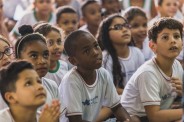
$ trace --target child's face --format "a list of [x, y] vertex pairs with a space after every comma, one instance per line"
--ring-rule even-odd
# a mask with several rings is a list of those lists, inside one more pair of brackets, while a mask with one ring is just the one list
[[4, 66], [5, 66], [10, 63], [13, 58], [13, 49], [5, 42], [1, 40], [0, 41], [0, 58], [2, 57], [2, 59], [0, 59], [0, 63], [0, 68]]
[[112, 14], [113, 13], [117, 13], [120, 9], [119, 1], [117, 0], [104, 0], [104, 2], [102, 6], [108, 11], [108, 13]]
[[76, 47], [76, 52], [74, 57], [73, 57], [75, 61], [74, 65], [76, 65], [78, 69], [88, 70], [92, 70], [100, 68], [102, 64], [102, 53], [97, 41], [95, 40], [93, 36], [88, 34], [89, 35], [87, 35], [83, 37], [81, 37], [81, 39], [77, 42]]
[[21, 53], [21, 57], [22, 59], [26, 59], [28, 61], [33, 64], [36, 71], [40, 77], [44, 77], [48, 71], [50, 63], [49, 52], [48, 48], [47, 48], [46, 44], [42, 43], [44, 42], [38, 41], [35, 41], [31, 42], [25, 46], [23, 51]]
[[52, 0], [35, 0], [35, 3], [34, 4], [37, 11], [39, 11], [39, 13], [43, 14], [41, 15], [49, 16], [52, 10]]
[[177, 0], [163, 0], [163, 2], [161, 6], [158, 6], [158, 9], [161, 15], [161, 16], [168, 17], [173, 17], [176, 13], [178, 9], [178, 7]]
[[119, 17], [115, 17], [117, 18], [114, 18], [109, 28], [110, 29], [109, 32], [109, 36], [112, 41], [113, 45], [128, 44], [131, 40], [131, 33], [129, 28], [129, 24], [125, 22], [125, 20]]
[[76, 13], [63, 13], [60, 17], [58, 25], [63, 30], [65, 34], [65, 36], [69, 35], [70, 33], [78, 29], [78, 23], [79, 25], [78, 17]]
[[36, 108], [44, 104], [46, 99], [46, 92], [42, 85], [41, 81], [36, 71], [32, 69], [27, 69], [18, 74], [18, 79], [15, 84], [16, 91], [10, 93], [12, 94], [14, 99], [17, 103], [15, 104], [17, 104], [24, 107], [34, 107]]
[[170, 59], [174, 59], [179, 55], [182, 48], [182, 41], [180, 33], [181, 32], [177, 29], [171, 29], [173, 30], [169, 29], [166, 28], [164, 29], [158, 34], [157, 38], [157, 42], [152, 44], [154, 45], [152, 46], [151, 47], [151, 48], [157, 56], [158, 56], [158, 55], [163, 57], [166, 58]]
[[145, 17], [138, 15], [134, 17], [130, 22], [131, 27], [130, 31], [131, 29], [131, 34], [134, 41], [136, 41], [143, 42], [145, 39], [147, 35], [147, 19]]
[[63, 43], [61, 39], [61, 35], [57, 32], [53, 30], [52, 31], [48, 33], [46, 37], [47, 39], [47, 44], [50, 54], [50, 59], [51, 61], [55, 61], [59, 60], [63, 51], [64, 45], [63, 47]]
[[101, 17], [101, 7], [98, 3], [94, 3], [89, 5], [85, 8], [85, 12], [84, 19], [87, 23], [88, 24], [94, 26], [99, 26], [100, 23], [102, 18]]

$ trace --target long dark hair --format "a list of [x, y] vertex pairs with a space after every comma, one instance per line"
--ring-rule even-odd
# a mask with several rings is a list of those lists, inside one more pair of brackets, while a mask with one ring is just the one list
[[[123, 77], [125, 73], [122, 72], [120, 63], [118, 57], [116, 50], [113, 45], [112, 42], [112, 41], [109, 36], [109, 28], [111, 24], [115, 17], [116, 18], [121, 18], [127, 22], [126, 19], [121, 16], [122, 15], [116, 14], [112, 14], [114, 15], [111, 15], [102, 21], [99, 28], [98, 33], [96, 37], [102, 50], [107, 50], [107, 51], [111, 57], [112, 59], [113, 64], [112, 66], [112, 70], [114, 85], [120, 87], [120, 88], [124, 88], [123, 81], [124, 83]], [[108, 58], [106, 58], [106, 60], [104, 61], [104, 65], [106, 68], [106, 65]]]

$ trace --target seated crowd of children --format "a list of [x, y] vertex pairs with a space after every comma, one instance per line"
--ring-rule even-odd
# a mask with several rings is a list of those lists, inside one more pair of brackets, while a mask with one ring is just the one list
[[177, 0], [142, 0], [138, 3], [134, 0], [60, 0], [33, 0], [32, 6], [27, 8], [25, 14], [18, 20], [13, 20], [14, 24], [10, 24], [11, 17], [5, 19], [7, 10], [3, 8], [3, 4], [11, 4], [11, 2], [0, 0], [0, 122], [105, 122], [182, 122], [182, 118], [184, 107], [183, 72], [184, 66], [183, 30], [184, 12], [182, 9], [184, 2]]

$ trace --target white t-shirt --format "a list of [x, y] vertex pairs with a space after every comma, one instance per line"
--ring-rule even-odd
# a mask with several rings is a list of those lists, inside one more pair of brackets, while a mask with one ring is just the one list
[[[42, 83], [44, 87], [46, 90], [47, 96], [46, 103], [51, 104], [54, 98], [55, 99], [59, 99], [61, 104], [60, 109], [61, 115], [64, 114], [65, 114], [65, 110], [66, 108], [63, 103], [63, 101], [60, 96], [59, 93], [58, 87], [56, 83], [54, 81], [43, 77], [42, 79]], [[39, 108], [39, 110], [44, 106], [43, 104], [43, 106]]]
[[82, 30], [90, 33], [89, 29], [88, 29], [86, 24], [82, 26], [77, 30]]
[[44, 77], [52, 80], [56, 82], [58, 86], [59, 86], [62, 80], [62, 79], [64, 76], [68, 71], [68, 65], [65, 61], [59, 60], [57, 63], [57, 69], [54, 71], [49, 71]]
[[[155, 61], [155, 58], [153, 58], [143, 64], [135, 73], [128, 82], [123, 92], [121, 99], [121, 103], [126, 110], [127, 110], [130, 115], [136, 115], [142, 117], [142, 116], [146, 116], [146, 112], [145, 111], [144, 106], [153, 105], [159, 105], [161, 109], [167, 109], [170, 107], [177, 95], [177, 93], [173, 91], [172, 85], [170, 81], [170, 77], [166, 76], [158, 66]], [[178, 78], [182, 81], [183, 70], [181, 64], [176, 60], [175, 60], [172, 67], [172, 77], [174, 77]]]
[[[43, 87], [45, 88], [47, 95], [46, 103], [51, 104], [53, 99], [60, 99], [60, 97], [57, 84], [52, 80], [48, 79], [43, 77], [42, 80]], [[0, 110], [1, 110], [7, 107], [7, 105], [4, 101], [0, 93]], [[62, 112], [65, 108], [63, 104], [61, 103], [61, 110]], [[61, 102], [61, 100], [59, 101]]]
[[0, 96], [0, 110], [1, 110], [8, 107], [4, 100], [3, 99], [1, 93]]
[[[108, 72], [103, 68], [101, 68], [96, 70], [96, 79], [94, 83], [95, 84], [90, 85], [86, 84], [86, 83], [78, 72], [76, 70], [76, 66], [65, 75], [59, 88], [60, 95], [62, 96], [64, 104], [66, 105], [66, 116], [81, 115], [82, 115], [82, 119], [86, 121], [94, 122], [97, 117], [102, 106], [106, 106], [112, 108], [119, 104], [120, 99], [117, 93], [112, 80]], [[61, 122], [66, 122], [67, 120], [63, 121]], [[61, 117], [60, 120], [62, 119]]]
[[[19, 34], [18, 29], [19, 27], [26, 24], [27, 25], [32, 25], [32, 26], [37, 23], [40, 22], [36, 19], [35, 15], [35, 11], [33, 10], [31, 11], [30, 11], [23, 16], [16, 24], [12, 30], [11, 33], [12, 35], [14, 33]], [[50, 17], [48, 21], [50, 24], [56, 24], [56, 17], [55, 13], [51, 13]]]
[[[5, 108], [7, 109], [0, 110], [0, 122], [15, 122], [15, 121], [12, 116], [10, 112], [9, 108]], [[39, 119], [39, 114], [38, 112], [36, 116], [37, 122], [40, 122], [38, 121]]]
[[[128, 81], [135, 71], [144, 63], [145, 59], [143, 55], [143, 54], [140, 49], [136, 48], [138, 47], [129, 46], [129, 48], [130, 52], [128, 57], [126, 58], [120, 58], [119, 56], [119, 61], [121, 66], [121, 70], [124, 74], [125, 72], [124, 81], [124, 87]], [[103, 51], [103, 67], [107, 70], [108, 70], [111, 75], [112, 79], [113, 78], [112, 69], [112, 65], [113, 65], [111, 56], [110, 55], [107, 51]]]
[[[60, 97], [57, 84], [52, 80], [48, 79], [43, 77], [42, 80], [43, 87], [45, 88], [47, 94], [47, 98], [45, 103], [50, 104], [51, 104], [53, 99], [59, 99], [61, 104], [60, 108], [61, 116], [64, 114], [65, 114], [65, 110], [66, 108], [63, 103]], [[4, 110], [3, 109], [8, 107], [6, 103], [4, 101], [0, 93], [0, 110]], [[41, 110], [44, 105], [42, 106], [37, 110]], [[4, 122], [2, 121], [0, 121], [0, 122]]]

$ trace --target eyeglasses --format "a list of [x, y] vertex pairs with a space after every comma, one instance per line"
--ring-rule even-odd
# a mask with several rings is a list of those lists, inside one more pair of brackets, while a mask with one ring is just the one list
[[0, 52], [0, 61], [4, 56], [5, 53], [7, 56], [11, 56], [9, 55], [13, 54], [13, 48], [11, 47], [9, 47], [5, 49], [4, 52]]
[[124, 28], [122, 27], [129, 29], [131, 28], [131, 25], [127, 23], [123, 23], [125, 24], [117, 24], [112, 27], [109, 28], [109, 32], [111, 30], [122, 30]]

